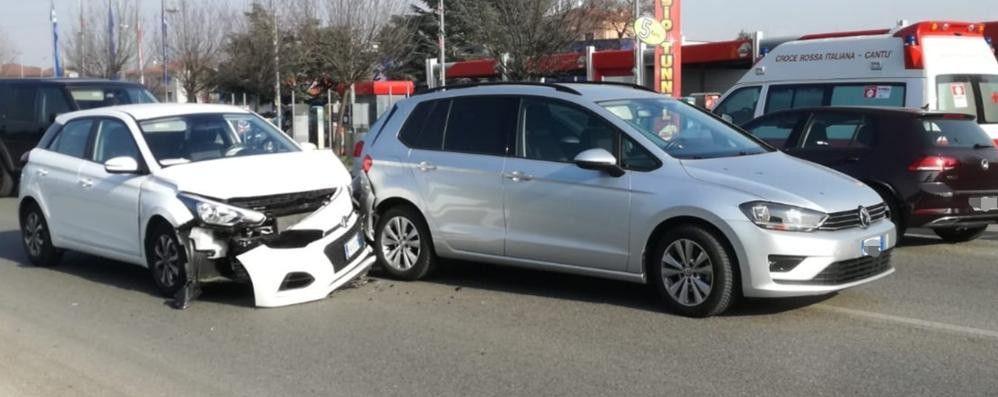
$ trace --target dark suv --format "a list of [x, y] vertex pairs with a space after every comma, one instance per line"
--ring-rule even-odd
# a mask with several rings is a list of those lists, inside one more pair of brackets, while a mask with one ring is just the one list
[[830, 167], [864, 182], [874, 188], [889, 206], [891, 214], [900, 236], [906, 227], [929, 227], [946, 242], [960, 242], [975, 239], [992, 223], [998, 222], [998, 149], [970, 115], [892, 108], [842, 107], [796, 109], [769, 114], [746, 123], [743, 127], [758, 137], [789, 154]]
[[16, 186], [20, 168], [19, 159], [23, 154], [35, 147], [42, 135], [58, 114], [79, 110], [112, 105], [156, 102], [155, 98], [142, 85], [120, 81], [69, 79], [0, 79], [0, 196], [9, 196]]

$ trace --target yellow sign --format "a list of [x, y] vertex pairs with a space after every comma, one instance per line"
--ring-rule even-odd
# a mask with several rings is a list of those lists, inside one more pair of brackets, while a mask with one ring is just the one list
[[667, 39], [667, 29], [658, 21], [654, 18], [647, 16], [642, 16], [635, 21], [633, 28], [636, 35], [637, 39], [646, 44], [653, 47], [660, 45]]

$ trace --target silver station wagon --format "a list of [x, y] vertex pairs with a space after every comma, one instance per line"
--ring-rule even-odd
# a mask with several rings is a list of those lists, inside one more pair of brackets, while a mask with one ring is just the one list
[[354, 191], [368, 216], [367, 229], [381, 264], [390, 276], [413, 281], [427, 275], [440, 257], [526, 267], [652, 284], [673, 313], [704, 318], [724, 311], [739, 297], [785, 297], [824, 294], [867, 283], [891, 274], [890, 252], [895, 243], [895, 229], [879, 196], [859, 181], [824, 167], [788, 156], [704, 111], [650, 91], [624, 85], [574, 84], [486, 84], [454, 87], [422, 93], [400, 103], [373, 126], [364, 143]]

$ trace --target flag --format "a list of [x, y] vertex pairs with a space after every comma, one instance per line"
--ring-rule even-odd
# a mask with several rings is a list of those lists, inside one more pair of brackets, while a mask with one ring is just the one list
[[108, 2], [108, 23], [107, 27], [108, 31], [108, 49], [109, 53], [108, 66], [114, 63], [116, 58], [115, 37], [115, 27], [114, 16], [112, 8], [112, 4], [110, 0]]
[[59, 41], [56, 11], [53, 0], [51, 5], [50, 20], [52, 25], [53, 41], [53, 59], [54, 65], [53, 72], [55, 77], [63, 77], [63, 72], [61, 66], [60, 52], [59, 47]]

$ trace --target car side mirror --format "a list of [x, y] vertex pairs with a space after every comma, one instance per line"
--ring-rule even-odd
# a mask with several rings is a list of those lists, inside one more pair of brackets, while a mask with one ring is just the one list
[[592, 148], [584, 151], [578, 154], [574, 159], [575, 164], [579, 167], [583, 169], [602, 171], [606, 172], [614, 177], [619, 177], [625, 174], [623, 169], [617, 165], [617, 159], [610, 153], [604, 149], [600, 148]]
[[122, 156], [118, 157], [115, 157], [108, 160], [104, 163], [105, 171], [111, 174], [135, 174], [139, 173], [139, 167], [138, 163], [134, 158], [126, 156]]
[[299, 145], [303, 151], [313, 151], [317, 150], [317, 146], [315, 144], [308, 142], [299, 142]]
[[729, 123], [733, 123], [733, 117], [728, 114], [721, 114], [720, 117], [723, 120]]

